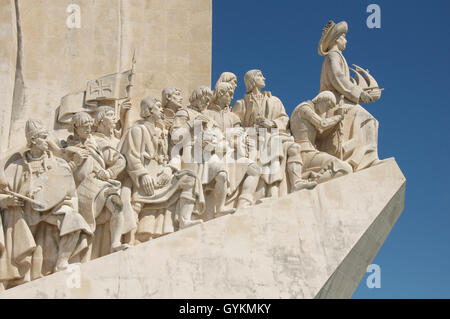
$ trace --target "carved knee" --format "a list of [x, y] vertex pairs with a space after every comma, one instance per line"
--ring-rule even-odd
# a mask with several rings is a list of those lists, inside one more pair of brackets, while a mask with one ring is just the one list
[[220, 172], [216, 175], [215, 181], [216, 179], [216, 182], [222, 183], [226, 183], [227, 179], [228, 175], [227, 177], [227, 172], [222, 171]]
[[257, 164], [253, 163], [248, 166], [247, 173], [248, 176], [259, 176], [260, 174], [261, 169], [260, 168]]
[[181, 177], [180, 182], [180, 186], [182, 190], [190, 190], [194, 188], [195, 182], [195, 177], [187, 175]]
[[123, 208], [123, 203], [119, 195], [115, 194], [109, 196], [106, 203], [109, 210], [114, 214], [118, 214], [122, 212]]
[[294, 162], [302, 163], [301, 154], [301, 147], [299, 144], [295, 143], [294, 143], [288, 148], [287, 152], [288, 158], [287, 162], [289, 163]]

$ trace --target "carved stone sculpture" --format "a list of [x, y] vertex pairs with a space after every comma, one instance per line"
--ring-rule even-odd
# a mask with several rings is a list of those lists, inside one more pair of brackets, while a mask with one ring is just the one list
[[182, 163], [183, 168], [190, 170], [196, 174], [202, 183], [204, 192], [209, 194], [206, 199], [211, 198], [210, 204], [211, 208], [206, 219], [234, 212], [234, 208], [226, 208], [225, 203], [228, 192], [229, 182], [227, 169], [224, 161], [223, 156], [226, 151], [226, 142], [222, 133], [216, 122], [207, 116], [206, 109], [210, 103], [212, 92], [209, 87], [203, 86], [195, 88], [189, 99], [190, 104], [187, 108], [183, 108], [176, 113], [175, 121], [172, 128], [171, 139], [173, 143], [183, 147], [182, 154], [175, 154], [179, 147], [173, 149], [173, 155], [183, 158]]
[[260, 70], [250, 70], [245, 75], [244, 80], [247, 91], [243, 99], [238, 100], [233, 107], [233, 113], [238, 115], [244, 127], [253, 128], [257, 131], [258, 141], [264, 141], [257, 144], [263, 144], [258, 150], [258, 157], [262, 171], [261, 178], [265, 185], [262, 189], [263, 191], [259, 198], [268, 197], [276, 197], [288, 193], [288, 184], [285, 178], [287, 172], [290, 185], [289, 189], [296, 190], [313, 188], [316, 184], [315, 182], [306, 181], [301, 178], [302, 166], [302, 160], [300, 154], [300, 146], [296, 144], [288, 129], [289, 118], [280, 99], [274, 96], [269, 92], [264, 92], [260, 91], [265, 87], [265, 79]]
[[[380, 97], [381, 93], [377, 83], [369, 73], [356, 66], [357, 81], [351, 78], [350, 69], [342, 52], [346, 47], [347, 41], [345, 37], [348, 31], [348, 24], [344, 21], [336, 24], [331, 20], [323, 30], [318, 49], [319, 55], [324, 56], [320, 84], [320, 91], [330, 91], [334, 93], [338, 104], [347, 111], [346, 112], [341, 130], [319, 142], [321, 150], [331, 154], [351, 164], [355, 171], [380, 163], [377, 150], [378, 138], [378, 121], [358, 103], [372, 103]], [[329, 116], [333, 116], [340, 112], [337, 108], [329, 111]], [[359, 74], [363, 73], [366, 79]]]
[[217, 82], [216, 81], [215, 89], [217, 89], [218, 85], [221, 83], [230, 83], [233, 87], [233, 94], [231, 97], [232, 100], [233, 98], [234, 92], [237, 87], [237, 78], [235, 74], [231, 72], [223, 72], [220, 76]]
[[231, 112], [231, 108], [230, 104], [236, 87], [235, 85], [234, 78], [230, 75], [231, 82], [220, 82], [225, 75], [233, 73], [226, 72], [221, 75], [214, 91], [213, 99], [209, 107], [204, 113], [213, 120], [220, 128], [227, 139], [228, 143], [233, 150], [231, 158], [227, 156], [227, 167], [230, 183], [229, 197], [228, 201], [237, 199], [236, 208], [242, 208], [255, 204], [255, 194], [260, 176], [260, 169], [256, 162], [248, 158], [251, 151], [248, 149], [253, 146], [247, 145], [252, 142], [242, 127], [240, 118], [236, 114]]
[[[128, 248], [127, 244], [121, 244], [121, 238], [124, 233], [123, 226], [124, 222], [123, 205], [120, 195], [121, 183], [114, 178], [125, 168], [125, 160], [107, 144], [114, 143], [108, 140], [107, 135], [100, 133], [95, 136], [92, 128], [94, 121], [88, 113], [78, 112], [72, 117], [74, 135], [69, 136], [65, 150], [65, 155], [74, 174], [79, 200], [79, 208], [80, 212], [89, 224], [94, 234], [94, 238], [91, 244], [91, 258], [93, 259], [110, 253]], [[103, 120], [109, 118], [104, 115]]]
[[183, 100], [181, 90], [175, 87], [168, 87], [163, 89], [161, 102], [163, 108], [164, 120], [168, 130], [170, 130], [171, 127], [175, 118], [175, 114], [184, 106], [182, 104]]
[[303, 163], [303, 177], [313, 179], [320, 183], [336, 177], [351, 173], [353, 171], [351, 166], [347, 163], [327, 153], [318, 151], [316, 147], [316, 137], [333, 128], [340, 124], [344, 117], [343, 115], [337, 115], [326, 118], [327, 111], [335, 107], [336, 101], [334, 94], [329, 91], [323, 91], [311, 101], [306, 101], [298, 105], [294, 110], [290, 119], [290, 128], [296, 143], [300, 144]]
[[[359, 104], [374, 102], [380, 98], [382, 90], [369, 71], [355, 65], [350, 69], [342, 53], [346, 46], [347, 23], [330, 21], [323, 31], [317, 52], [324, 57], [319, 94], [311, 100], [300, 103], [289, 118], [280, 99], [265, 90], [265, 78], [260, 70], [250, 70], [245, 75], [246, 94], [230, 108], [237, 85], [236, 74], [223, 71], [214, 87], [214, 92], [204, 84], [194, 89], [189, 99], [190, 105], [184, 108], [181, 88], [192, 90], [193, 77], [183, 77], [183, 83], [163, 89], [161, 100], [150, 96], [141, 100], [140, 119], [132, 125], [131, 116], [139, 114], [131, 109], [136, 97], [132, 93], [136, 71], [135, 53], [130, 70], [101, 76], [102, 72], [92, 71], [86, 89], [63, 96], [57, 112], [54, 136], [37, 120], [29, 120], [25, 126], [27, 149], [16, 154], [0, 165], [0, 291], [67, 268], [70, 263], [85, 262], [129, 247], [239, 210], [243, 212], [174, 235], [168, 240], [156, 241], [155, 245], [167, 246], [174, 238], [188, 238], [200, 229], [207, 235], [196, 238], [204, 245], [214, 247], [232, 247], [230, 257], [249, 262], [241, 268], [250, 275], [256, 264], [251, 251], [258, 247], [260, 260], [272, 262], [271, 271], [284, 263], [285, 253], [276, 258], [265, 252], [265, 246], [254, 242], [261, 233], [280, 240], [273, 248], [283, 251], [285, 244], [284, 230], [291, 228], [291, 238], [298, 244], [298, 228], [291, 218], [302, 207], [301, 226], [308, 220], [326, 235], [328, 230], [317, 223], [318, 217], [333, 218], [336, 204], [348, 220], [353, 220], [342, 207], [348, 207], [354, 212], [354, 202], [340, 203], [342, 196], [352, 196], [341, 187], [352, 190], [354, 181], [361, 185], [385, 183], [381, 166], [319, 186], [314, 191], [291, 194], [278, 202], [276, 198], [295, 191], [312, 189], [318, 184], [379, 164], [377, 149], [378, 122]], [[377, 211], [400, 211], [387, 206], [387, 199], [401, 197], [401, 192], [394, 196], [389, 192], [403, 189], [404, 181], [392, 163], [386, 162], [384, 167], [397, 174], [397, 180], [381, 198], [386, 208], [377, 207], [363, 225], [355, 224], [359, 232], [367, 228]], [[317, 292], [317, 288], [337, 285], [340, 272], [329, 273], [331, 267], [324, 267], [320, 278], [328, 281], [310, 290], [319, 295], [327, 295], [332, 289]], [[305, 240], [313, 239], [339, 250], [343, 245], [327, 237], [307, 236]], [[268, 269], [264, 263], [257, 285], [275, 279], [264, 275]], [[304, 249], [301, 239], [300, 251], [309, 251], [313, 261], [317, 261], [316, 249]], [[22, 83], [17, 87], [18, 99], [14, 98], [14, 105], [23, 100]], [[342, 255], [339, 259], [340, 268], [349, 272]], [[113, 256], [112, 260], [132, 255], [133, 251]], [[188, 267], [175, 275], [182, 277], [193, 269]], [[230, 260], [221, 271], [222, 260], [217, 257], [219, 273], [228, 267]], [[354, 251], [355, 236], [345, 248]], [[275, 199], [254, 208], [248, 206], [262, 203], [269, 198]], [[311, 263], [302, 257], [297, 265]], [[242, 224], [243, 220], [255, 226], [251, 229]], [[161, 90], [151, 80], [151, 90]], [[283, 210], [281, 214], [273, 215], [273, 208]], [[172, 81], [170, 75], [163, 74], [165, 82]], [[237, 230], [242, 233], [237, 237], [229, 236]], [[185, 246], [179, 245], [175, 250], [186, 251]], [[240, 256], [248, 247], [250, 255]], [[10, 118], [18, 118], [20, 108]], [[245, 290], [256, 291], [246, 283]], [[15, 132], [16, 122], [8, 131]], [[217, 235], [214, 230], [227, 230]], [[191, 265], [201, 265], [197, 259]], [[181, 261], [184, 254], [176, 253]], [[74, 131], [69, 137], [66, 129]], [[204, 257], [204, 251], [195, 256]], [[238, 249], [242, 242], [245, 250]]]
[[[93, 137], [100, 150], [104, 160], [106, 170], [100, 172], [102, 178], [108, 180], [121, 180], [122, 186], [120, 195], [122, 200], [124, 220], [122, 227], [122, 236], [127, 236], [125, 242], [132, 245], [134, 241], [134, 232], [136, 228], [136, 222], [134, 213], [130, 203], [130, 196], [131, 192], [126, 180], [123, 180], [124, 170], [126, 166], [125, 156], [120, 153], [119, 149], [120, 139], [116, 136], [120, 136], [120, 131], [116, 130], [118, 120], [114, 109], [109, 106], [100, 106], [95, 109], [94, 125], [95, 129]], [[128, 111], [131, 106], [128, 101], [121, 104], [120, 109]], [[120, 117], [123, 118], [123, 111]]]
[[4, 250], [0, 255], [0, 280], [6, 288], [45, 276], [54, 272], [67, 268], [69, 261], [87, 261], [88, 241], [92, 234], [91, 228], [78, 212], [77, 193], [71, 170], [64, 160], [56, 157], [49, 151], [47, 142], [48, 132], [39, 120], [28, 120], [25, 127], [26, 137], [29, 149], [5, 168], [5, 175], [3, 179], [1, 204], [3, 211], [3, 226], [0, 244]]
[[131, 199], [133, 206], [140, 217], [137, 237], [141, 233], [143, 241], [172, 232], [177, 229], [177, 224], [180, 229], [202, 222], [198, 220], [191, 220], [192, 213], [202, 214], [204, 210], [204, 199], [201, 184], [191, 171], [181, 169], [181, 163], [176, 160], [168, 161], [167, 132], [163, 118], [163, 110], [159, 99], [148, 97], [141, 101], [141, 114], [142, 120], [133, 125], [124, 137], [121, 153], [127, 158], [127, 172], [132, 182], [132, 194]]

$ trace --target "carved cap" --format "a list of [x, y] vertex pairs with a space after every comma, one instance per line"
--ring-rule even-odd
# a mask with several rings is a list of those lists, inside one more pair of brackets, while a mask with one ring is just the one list
[[41, 121], [36, 119], [30, 119], [26, 122], [25, 129], [25, 133], [27, 141], [28, 142], [30, 142], [33, 137], [41, 133], [49, 134], [47, 128], [43, 125]]
[[343, 34], [346, 34], [348, 31], [348, 26], [346, 22], [342, 21], [336, 24], [331, 19], [323, 29], [321, 38], [319, 43], [318, 50], [319, 55], [324, 56], [328, 54], [328, 50], [330, 45], [338, 38]]

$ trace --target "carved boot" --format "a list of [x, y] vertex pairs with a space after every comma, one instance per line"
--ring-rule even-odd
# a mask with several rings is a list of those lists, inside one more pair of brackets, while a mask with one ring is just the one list
[[215, 217], [217, 217], [225, 215], [234, 213], [236, 210], [235, 208], [225, 208], [225, 205], [227, 193], [227, 173], [223, 172], [221, 172], [217, 175], [216, 179], [215, 192], [216, 204], [216, 208]]
[[192, 221], [191, 219], [193, 210], [194, 209], [195, 201], [192, 197], [191, 195], [185, 195], [182, 193], [180, 197], [179, 206], [179, 228], [181, 229], [199, 224], [200, 224], [204, 221], [200, 220], [196, 220]]
[[239, 197], [237, 204], [237, 209], [239, 209], [251, 206], [253, 205], [253, 201], [251, 197], [250, 196], [245, 194], [241, 194]]
[[317, 187], [317, 182], [313, 181], [308, 181], [301, 178], [302, 168], [302, 164], [299, 162], [291, 162], [287, 164], [287, 169], [291, 185], [292, 185], [292, 191], [298, 191], [304, 189], [313, 189], [316, 185]]
[[130, 245], [121, 243], [122, 231], [123, 226], [124, 222], [124, 217], [122, 212], [123, 206], [120, 197], [116, 194], [113, 195], [109, 196], [106, 202], [106, 207], [110, 210], [111, 214], [110, 222], [111, 242], [111, 253], [119, 251], [124, 250], [130, 247]]
[[68, 261], [75, 249], [80, 235], [80, 231], [72, 233], [62, 236], [60, 239], [58, 250], [58, 255], [55, 268], [55, 272], [66, 270], [68, 267], [69, 263]]

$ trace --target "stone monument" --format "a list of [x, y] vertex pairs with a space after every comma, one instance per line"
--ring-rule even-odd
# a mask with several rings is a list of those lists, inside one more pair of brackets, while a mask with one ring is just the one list
[[[346, 46], [347, 23], [330, 21], [323, 30], [318, 53], [324, 57], [319, 94], [310, 100], [300, 103], [289, 117], [281, 99], [264, 90], [265, 79], [261, 70], [250, 70], [244, 76], [246, 95], [230, 106], [239, 80], [232, 72], [223, 72], [212, 91], [210, 87], [211, 51], [211, 0], [84, 2], [69, 5], [67, 27], [60, 29], [58, 25], [66, 12], [62, 0], [42, 2], [2, 0], [1, 23], [12, 32], [0, 35], [7, 45], [0, 62], [6, 71], [2, 76], [4, 103], [2, 110], [0, 189], [0, 298], [349, 298], [403, 210], [405, 179], [394, 159], [379, 160], [377, 149], [378, 122], [359, 104], [378, 101], [382, 92], [371, 73], [355, 65], [351, 70], [342, 53]], [[43, 21], [39, 31], [31, 31], [35, 21]], [[83, 18], [73, 16], [82, 5]], [[49, 10], [53, 19], [44, 19]]]

